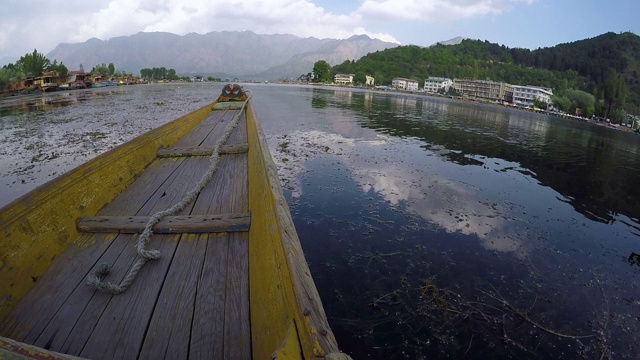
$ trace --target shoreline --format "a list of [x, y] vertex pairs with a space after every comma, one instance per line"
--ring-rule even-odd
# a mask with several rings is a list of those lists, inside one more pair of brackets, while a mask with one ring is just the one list
[[[637, 130], [621, 125], [608, 123], [570, 114], [556, 113], [541, 109], [524, 108], [514, 105], [506, 105], [482, 99], [478, 99], [461, 96], [455, 96], [421, 92], [405, 91], [393, 89], [385, 90], [381, 90], [373, 88], [349, 86], [329, 85], [314, 83], [305, 84], [301, 83], [279, 82], [270, 82], [269, 84], [281, 85], [306, 86], [325, 88], [329, 89], [333, 88], [346, 89], [355, 89], [373, 92], [399, 94], [412, 95], [437, 98], [446, 99], [470, 103], [475, 103], [494, 106], [516, 110], [534, 113], [555, 117], [570, 120], [580, 121], [614, 130], [631, 133], [633, 133]], [[253, 84], [250, 81], [246, 84]]]

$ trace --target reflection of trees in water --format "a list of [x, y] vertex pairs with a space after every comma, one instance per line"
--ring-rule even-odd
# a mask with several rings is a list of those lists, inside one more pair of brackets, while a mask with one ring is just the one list
[[[458, 103], [439, 99], [431, 100], [381, 95], [372, 106], [344, 106], [362, 115], [360, 125], [395, 136], [418, 138], [433, 146], [442, 146], [449, 150], [457, 150], [444, 155], [448, 160], [466, 165], [475, 163], [462, 159], [478, 155], [515, 162], [532, 172], [537, 180], [561, 193], [575, 209], [590, 219], [602, 222], [613, 222], [615, 214], [620, 213], [630, 216], [640, 213], [640, 189], [635, 182], [640, 176], [640, 151], [635, 137], [599, 127], [512, 110], [485, 105]], [[354, 99], [353, 104], [364, 104], [364, 94], [354, 93], [363, 100]]]

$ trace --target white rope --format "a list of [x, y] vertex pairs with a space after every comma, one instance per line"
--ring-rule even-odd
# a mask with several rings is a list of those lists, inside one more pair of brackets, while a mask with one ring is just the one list
[[247, 104], [251, 97], [252, 93], [248, 92], [248, 97], [244, 102], [240, 110], [234, 117], [214, 146], [212, 154], [210, 158], [210, 166], [199, 182], [177, 203], [168, 209], [157, 212], [151, 216], [145, 227], [143, 232], [139, 235], [136, 246], [137, 252], [140, 257], [132, 267], [119, 285], [103, 281], [101, 278], [109, 274], [112, 268], [106, 263], [101, 264], [94, 274], [90, 274], [87, 279], [87, 283], [98, 290], [113, 294], [119, 294], [125, 291], [133, 281], [144, 264], [149, 260], [156, 260], [160, 258], [161, 254], [159, 250], [147, 250], [146, 247], [150, 241], [153, 233], [152, 227], [165, 217], [173, 215], [182, 210], [190, 203], [194, 201], [203, 188], [209, 183], [219, 166], [220, 160], [220, 148], [226, 143], [232, 132], [237, 126]]

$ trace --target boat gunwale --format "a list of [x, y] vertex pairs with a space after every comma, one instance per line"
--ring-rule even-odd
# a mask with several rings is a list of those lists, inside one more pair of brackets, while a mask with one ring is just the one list
[[[302, 247], [294, 225], [290, 210], [283, 193], [276, 165], [271, 155], [265, 135], [251, 108], [247, 110], [247, 127], [249, 143], [249, 178], [255, 180], [262, 171], [267, 184], [265, 193], [256, 194], [254, 184], [250, 183], [249, 196], [252, 225], [250, 229], [249, 263], [251, 303], [251, 317], [254, 359], [268, 358], [290, 358], [292, 349], [300, 352], [303, 358], [313, 358], [331, 355], [336, 359], [351, 359], [346, 354], [340, 353], [335, 337], [330, 327], [319, 295], [303, 253]], [[284, 260], [284, 263], [277, 262], [276, 267], [282, 271], [283, 284], [261, 284], [260, 267], [256, 267], [256, 263], [265, 261], [265, 254], [256, 249], [270, 237], [274, 232], [277, 238], [276, 261]], [[279, 341], [276, 348], [267, 353], [256, 334], [263, 336], [266, 329], [278, 333]], [[282, 306], [281, 311], [286, 313], [285, 320], [279, 314], [270, 320], [259, 317], [255, 312], [264, 312], [264, 306]], [[254, 213], [266, 195], [268, 209], [261, 209], [276, 223], [266, 224], [260, 229], [260, 217]], [[273, 286], [284, 285], [279, 289], [281, 294], [272, 294]], [[282, 304], [273, 304], [281, 300]], [[277, 259], [280, 255], [285, 259]], [[268, 314], [259, 316], [274, 316]], [[292, 329], [297, 333], [291, 333]], [[259, 299], [253, 297], [264, 297]]]

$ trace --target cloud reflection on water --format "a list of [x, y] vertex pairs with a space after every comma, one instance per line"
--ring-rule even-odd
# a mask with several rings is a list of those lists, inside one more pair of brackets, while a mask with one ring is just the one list
[[[414, 142], [395, 139], [360, 128], [368, 133], [357, 139], [345, 137], [339, 134], [320, 131], [297, 131], [276, 140], [281, 144], [286, 142], [287, 152], [275, 151], [274, 156], [279, 164], [280, 176], [286, 189], [290, 191], [293, 197], [299, 197], [303, 194], [302, 175], [314, 170], [307, 168], [307, 161], [324, 154], [332, 154], [337, 167], [341, 165], [346, 167], [354, 180], [364, 193], [375, 192], [394, 207], [405, 206], [411, 212], [450, 233], [458, 232], [466, 235], [477, 236], [483, 246], [488, 250], [513, 253], [521, 259], [527, 255], [527, 249], [519, 234], [509, 224], [508, 209], [500, 204], [493, 203], [481, 195], [479, 189], [467, 184], [455, 182], [440, 174], [441, 167], [458, 166], [440, 158], [437, 153], [422, 149]], [[339, 125], [343, 129], [349, 123], [343, 122]]]

